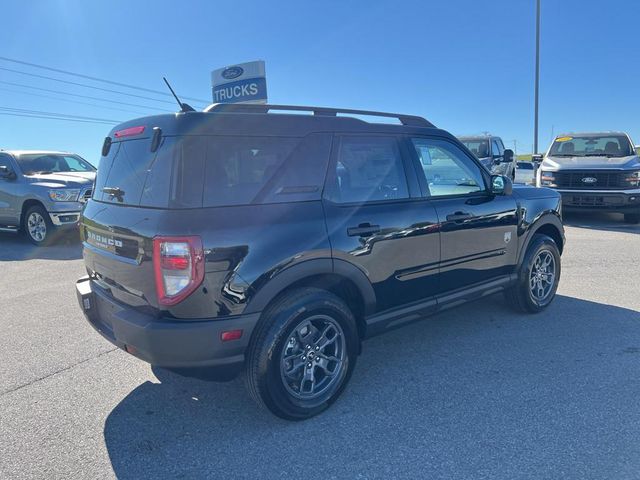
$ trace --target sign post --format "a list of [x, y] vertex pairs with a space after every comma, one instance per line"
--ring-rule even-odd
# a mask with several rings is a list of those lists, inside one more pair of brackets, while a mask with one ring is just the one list
[[230, 66], [212, 71], [212, 91], [213, 103], [256, 103], [263, 104], [267, 102], [267, 93], [265, 63], [264, 61], [254, 61]]

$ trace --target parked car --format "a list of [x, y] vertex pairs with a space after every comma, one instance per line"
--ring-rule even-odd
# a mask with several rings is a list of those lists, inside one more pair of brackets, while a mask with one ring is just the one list
[[533, 162], [523, 161], [517, 161], [516, 164], [515, 179], [515, 183], [520, 183], [530, 185], [535, 185], [535, 165]]
[[55, 236], [56, 231], [77, 227], [81, 209], [87, 198], [91, 196], [92, 188], [96, 170], [91, 164], [76, 154], [66, 152], [44, 151], [14, 151], [1, 150], [0, 155], [0, 230], [17, 232], [21, 229], [34, 245], [48, 245]]
[[640, 223], [640, 159], [629, 136], [623, 132], [602, 132], [600, 133], [572, 133], [559, 135], [552, 143], [545, 155], [537, 174], [537, 185], [555, 189], [562, 194], [563, 207], [568, 210], [605, 211], [623, 213], [626, 223]]
[[[150, 364], [190, 375], [221, 374], [227, 377], [244, 370], [250, 396], [277, 416], [300, 420], [320, 413], [337, 399], [351, 376], [364, 339], [467, 301], [503, 291], [518, 311], [540, 312], [553, 300], [560, 276], [560, 255], [565, 244], [558, 192], [530, 187], [513, 188], [510, 177], [490, 174], [456, 138], [420, 117], [365, 111], [274, 105], [217, 105], [203, 111], [140, 118], [116, 127], [105, 140], [94, 191], [82, 214], [81, 229], [87, 273], [76, 285], [78, 301], [89, 323], [110, 342]], [[348, 114], [384, 116], [400, 119], [401, 125], [369, 123]], [[306, 110], [313, 115], [289, 114]]]
[[481, 136], [464, 136], [458, 137], [461, 142], [479, 159], [483, 166], [493, 174], [505, 175], [515, 181], [516, 167], [514, 160], [514, 152], [510, 149], [505, 149], [501, 138], [493, 135], [485, 135]]

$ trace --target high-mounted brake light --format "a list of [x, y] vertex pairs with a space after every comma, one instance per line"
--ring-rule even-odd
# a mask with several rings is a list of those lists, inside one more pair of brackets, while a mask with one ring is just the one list
[[138, 135], [144, 132], [145, 128], [145, 126], [137, 126], [135, 127], [131, 127], [121, 130], [115, 132], [114, 135], [117, 138], [121, 138], [129, 136], [133, 136]]
[[204, 279], [204, 253], [200, 236], [186, 236], [184, 237], [154, 237], [153, 242], [153, 258], [156, 288], [159, 304], [167, 306], [175, 305], [183, 300], [196, 290]]

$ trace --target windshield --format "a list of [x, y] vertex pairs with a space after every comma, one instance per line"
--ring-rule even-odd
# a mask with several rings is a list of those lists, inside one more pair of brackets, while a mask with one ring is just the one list
[[598, 156], [621, 157], [632, 155], [633, 150], [627, 137], [620, 135], [605, 135], [601, 136], [569, 136], [557, 137], [553, 143], [549, 152], [549, 156]]
[[489, 144], [488, 140], [482, 139], [477, 140], [462, 140], [462, 142], [477, 158], [481, 158], [488, 157], [490, 149], [489, 148]]
[[24, 154], [17, 157], [17, 161], [21, 169], [25, 175], [30, 175], [38, 173], [78, 172], [92, 172], [96, 169], [85, 160], [80, 157], [75, 155], [53, 154]]

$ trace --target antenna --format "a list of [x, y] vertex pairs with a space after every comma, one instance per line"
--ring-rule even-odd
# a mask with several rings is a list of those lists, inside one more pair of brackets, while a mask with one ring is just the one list
[[176, 94], [166, 78], [167, 77], [163, 77], [163, 79], [172, 94], [180, 107], [180, 111], [183, 112], [190, 112], [195, 111], [195, 109], [189, 105], [180, 101], [180, 100]]

